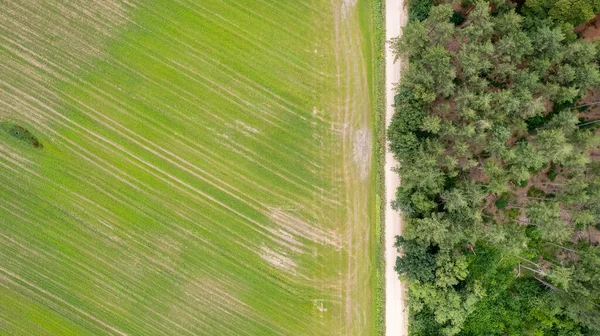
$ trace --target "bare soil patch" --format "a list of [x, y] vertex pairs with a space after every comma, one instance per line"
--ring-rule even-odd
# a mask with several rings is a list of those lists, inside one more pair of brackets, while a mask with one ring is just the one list
[[279, 252], [272, 250], [266, 246], [262, 245], [260, 251], [260, 256], [268, 263], [276, 268], [287, 272], [295, 275], [297, 266], [295, 262], [291, 258], [287, 256], [287, 253], [281, 251]]
[[594, 18], [587, 22], [575, 27], [574, 31], [580, 35], [583, 40], [590, 41], [594, 41], [600, 37], [600, 12]]
[[365, 180], [369, 176], [371, 165], [371, 161], [372, 143], [371, 136], [366, 128], [363, 128], [353, 133], [353, 151], [352, 151], [354, 163], [357, 165], [360, 175], [361, 180]]

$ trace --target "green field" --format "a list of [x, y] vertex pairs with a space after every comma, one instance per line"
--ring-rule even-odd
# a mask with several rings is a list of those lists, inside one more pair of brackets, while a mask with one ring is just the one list
[[110, 1], [78, 0], [72, 2], [0, 0], [0, 335], [82, 335], [86, 334], [177, 335], [362, 335], [377, 333], [375, 260], [379, 238], [376, 229], [376, 191], [375, 129], [373, 50], [373, 25], [368, 1], [195, 0]]

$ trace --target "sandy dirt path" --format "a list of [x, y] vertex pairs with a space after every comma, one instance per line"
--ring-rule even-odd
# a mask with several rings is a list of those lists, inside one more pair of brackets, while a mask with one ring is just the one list
[[[385, 315], [386, 327], [386, 336], [403, 336], [408, 334], [408, 310], [405, 306], [405, 289], [399, 280], [394, 268], [397, 253], [394, 247], [395, 236], [401, 234], [403, 225], [399, 212], [392, 209], [390, 205], [395, 196], [400, 180], [398, 175], [391, 169], [398, 164], [386, 145], [385, 162], [385, 177], [386, 199], [385, 222], [385, 254], [386, 268], [385, 272], [386, 282], [386, 311]], [[400, 36], [402, 27], [406, 25], [407, 18], [404, 0], [386, 0], [386, 40]], [[394, 111], [392, 106], [394, 99], [394, 85], [399, 81], [401, 68], [400, 61], [394, 63], [394, 54], [386, 47], [386, 129], [389, 125]]]

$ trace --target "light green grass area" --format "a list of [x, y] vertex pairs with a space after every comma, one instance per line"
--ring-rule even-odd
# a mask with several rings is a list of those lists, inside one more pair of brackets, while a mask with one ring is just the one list
[[[0, 2], [0, 122], [32, 133], [25, 136], [0, 131], [0, 335], [82, 335], [86, 334], [183, 335], [369, 335], [378, 332], [380, 317], [376, 302], [380, 279], [376, 272], [379, 244], [376, 193], [377, 173], [376, 64], [369, 60], [380, 48], [373, 36], [372, 8], [367, 1], [279, 1], [157, 0], [132, 2], [81, 0], [64, 4], [35, 0]], [[34, 148], [32, 138], [42, 145]]]

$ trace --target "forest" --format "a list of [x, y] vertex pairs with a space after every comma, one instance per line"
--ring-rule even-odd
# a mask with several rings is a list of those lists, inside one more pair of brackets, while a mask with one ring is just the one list
[[410, 335], [600, 335], [600, 96], [600, 43], [580, 38], [574, 27], [592, 19], [600, 9], [600, 3], [587, 0], [468, 1], [449, 3], [432, 3], [428, 0], [411, 0], [409, 4], [409, 22], [402, 37], [389, 42], [397, 57], [408, 60], [397, 89], [394, 118], [387, 134], [391, 149], [400, 163], [397, 172], [402, 179], [393, 206], [402, 211], [405, 224], [404, 235], [397, 238], [396, 248], [403, 254], [396, 261], [396, 270], [409, 285]]

